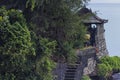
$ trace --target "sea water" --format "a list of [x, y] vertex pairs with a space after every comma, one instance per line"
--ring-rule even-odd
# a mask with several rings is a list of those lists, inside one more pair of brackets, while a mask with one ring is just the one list
[[92, 9], [93, 12], [97, 13], [97, 15], [103, 19], [108, 19], [108, 23], [106, 23], [104, 27], [105, 27], [105, 35], [107, 47], [110, 55], [113, 56], [120, 56], [120, 3], [91, 3], [86, 6], [90, 9]]

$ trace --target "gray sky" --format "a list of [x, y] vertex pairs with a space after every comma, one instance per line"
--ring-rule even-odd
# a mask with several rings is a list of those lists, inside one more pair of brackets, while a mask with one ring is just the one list
[[120, 3], [120, 0], [91, 0], [90, 3]]

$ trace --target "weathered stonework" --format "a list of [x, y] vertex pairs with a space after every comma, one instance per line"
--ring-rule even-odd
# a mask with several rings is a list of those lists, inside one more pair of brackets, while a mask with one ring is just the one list
[[[96, 75], [96, 66], [98, 58], [96, 54], [96, 50], [93, 46], [93, 48], [89, 48], [85, 50], [80, 51], [78, 54], [78, 55], [81, 59], [82, 64], [81, 64], [83, 67], [83, 75], [89, 75], [93, 76]], [[78, 51], [77, 50], [77, 52], [78, 52]]]
[[74, 66], [76, 66], [75, 72], [74, 76], [73, 74], [72, 76], [75, 78], [71, 80], [81, 80], [82, 75], [89, 75], [93, 76], [97, 74], [95, 74], [96, 70], [96, 63], [97, 61], [96, 50], [93, 46], [93, 48], [89, 48], [84, 50], [77, 50], [77, 52], [76, 53], [79, 59], [78, 60], [79, 63], [74, 64], [62, 63], [57, 63], [57, 65], [56, 69], [53, 70], [53, 74], [55, 78], [55, 80], [70, 80], [65, 78], [67, 77], [65, 77], [66, 75], [67, 70], [68, 72], [68, 67], [72, 66], [72, 67], [73, 68], [75, 68], [75, 67], [73, 67]]
[[99, 50], [97, 56], [98, 54], [99, 58], [103, 56], [104, 56], [108, 55], [108, 51], [106, 45], [105, 37], [104, 34], [105, 30], [103, 25], [105, 24], [102, 23], [100, 24], [96, 24], [97, 28], [97, 34], [95, 35], [96, 45], [96, 46], [98, 49]]
[[96, 59], [95, 61], [94, 57], [90, 58], [89, 58], [87, 62], [88, 62], [87, 68], [86, 66], [83, 71], [83, 75], [91, 75], [89, 74], [94, 75], [97, 73], [95, 73], [96, 71], [95, 72], [96, 68]]

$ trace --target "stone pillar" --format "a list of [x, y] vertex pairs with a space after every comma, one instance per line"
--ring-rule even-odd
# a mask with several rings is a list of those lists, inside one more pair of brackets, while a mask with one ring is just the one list
[[97, 33], [95, 39], [96, 37], [96, 47], [97, 47], [99, 52], [97, 54], [99, 58], [103, 56], [108, 55], [108, 51], [106, 47], [106, 43], [104, 34], [105, 30], [104, 28], [104, 24], [97, 24]]

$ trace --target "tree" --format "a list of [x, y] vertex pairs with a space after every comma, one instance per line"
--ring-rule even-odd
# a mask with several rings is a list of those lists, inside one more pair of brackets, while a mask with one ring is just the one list
[[55, 3], [53, 2], [57, 3], [62, 2], [66, 4], [67, 4], [67, 6], [71, 9], [78, 9], [79, 8], [89, 1], [91, 0], [59, 0], [59, 2], [58, 2], [54, 0], [48, 0], [50, 1], [46, 0], [27, 0], [27, 6], [28, 6], [32, 7], [30, 8], [33, 9], [37, 6], [39, 9], [42, 5], [43, 7], [45, 2], [47, 4]]
[[[57, 46], [56, 51], [57, 51], [55, 55], [64, 56], [67, 60], [70, 57], [72, 57], [74, 53], [73, 50], [77, 45], [77, 47], [81, 47], [82, 46], [85, 39], [84, 38], [85, 33], [86, 29], [83, 26], [80, 20], [80, 17], [72, 10], [76, 8], [76, 9], [80, 7], [83, 3], [85, 1], [79, 0], [69, 0], [71, 1], [65, 0], [58, 0], [60, 1], [52, 0], [35, 0], [37, 1], [32, 0], [28, 0], [27, 3], [27, 7], [32, 7], [30, 8], [34, 11], [33, 12], [32, 16], [33, 15], [30, 19], [26, 19], [30, 21], [32, 24], [32, 28], [34, 32], [35, 32], [37, 36], [41, 36], [53, 40], [57, 41]], [[70, 56], [71, 54], [72, 56]]]
[[[41, 36], [47, 38], [51, 38], [49, 39], [57, 41], [57, 53], [61, 53], [56, 55], [63, 55], [67, 58], [70, 52], [73, 52], [73, 50], [65, 50], [65, 49], [64, 45], [67, 46], [68, 44], [68, 46], [72, 47], [68, 49], [72, 49], [77, 46], [77, 47], [81, 47], [82, 46], [85, 39], [84, 40], [85, 29], [82, 25], [80, 19], [80, 18], [75, 12], [89, 1], [90, 0], [58, 0], [60, 1], [54, 0], [19, 0], [9, 0], [5, 1], [3, 0], [1, 5], [3, 5], [7, 7], [8, 9], [13, 8], [22, 10], [28, 23], [28, 25], [33, 25], [29, 28], [37, 35], [37, 37]], [[67, 42], [67, 45], [65, 45], [66, 44]]]
[[54, 53], [56, 45], [56, 41], [50, 41], [49, 39], [45, 38], [40, 38], [38, 42], [36, 43], [40, 46], [36, 46], [39, 47], [37, 49], [39, 50], [36, 50], [36, 54], [37, 54], [35, 58], [35, 63], [34, 61], [35, 65], [35, 72], [38, 77], [36, 78], [39, 80], [53, 80], [53, 78], [52, 71], [54, 67], [55, 69], [55, 62], [53, 62], [53, 60], [51, 58], [53, 53]]
[[[74, 49], [76, 47], [81, 47], [84, 41], [84, 35], [86, 32], [86, 30], [82, 24], [80, 19], [76, 12], [77, 9], [81, 7], [84, 3], [88, 1], [89, 0], [7, 0], [3, 0], [1, 5], [6, 6], [8, 10], [9, 9], [13, 8], [14, 9], [19, 9], [18, 11], [14, 10], [9, 11], [11, 10], [6, 11], [6, 14], [9, 18], [7, 20], [9, 25], [13, 27], [15, 29], [9, 28], [14, 32], [12, 33], [13, 37], [12, 37], [8, 35], [7, 36], [5, 39], [7, 38], [8, 42], [10, 41], [9, 38], [12, 39], [14, 39], [14, 35], [16, 36], [18, 33], [21, 34], [20, 39], [19, 38], [18, 41], [19, 43], [19, 40], [22, 40], [20, 44], [20, 45], [24, 46], [24, 48], [25, 52], [22, 52], [26, 55], [21, 54], [24, 56], [25, 56], [25, 61], [23, 64], [25, 63], [25, 66], [29, 66], [28, 69], [20, 68], [28, 71], [25, 71], [27, 76], [29, 76], [25, 78], [30, 79], [35, 79], [46, 80], [50, 80], [52, 79], [51, 74], [52, 76], [51, 72], [54, 66], [54, 61], [52, 61], [51, 57], [53, 56], [57, 57], [61, 56], [65, 57], [66, 60], [72, 61], [75, 57], [74, 52], [75, 54]], [[35, 55], [30, 51], [27, 47], [29, 46], [34, 47], [35, 51]], [[28, 38], [27, 36], [26, 38], [24, 34], [28, 35], [26, 34], [29, 33], [29, 38], [32, 43], [28, 42], [27, 43]], [[16, 45], [15, 48], [16, 52], [18, 50], [18, 54], [22, 47], [18, 48], [20, 46], [17, 46], [17, 50], [16, 49]], [[23, 12], [24, 16], [26, 19], [26, 21], [23, 17], [20, 12]], [[28, 55], [29, 51], [33, 54]], [[17, 60], [24, 60], [24, 59], [21, 58]], [[0, 17], [0, 21], [2, 18], [4, 17]], [[23, 75], [24, 74], [20, 74], [19, 76]], [[23, 29], [19, 31], [18, 32], [19, 29]], [[13, 45], [11, 41], [11, 46], [12, 45]], [[26, 52], [26, 48], [28, 49]], [[24, 33], [25, 30], [26, 33]], [[24, 44], [21, 43], [24, 42]], [[13, 48], [12, 48], [13, 50], [15, 49]], [[17, 26], [19, 27], [14, 27]], [[2, 44], [4, 43], [3, 41]], [[23, 45], [25, 44], [26, 46]], [[47, 77], [45, 76], [48, 75]], [[25, 39], [25, 43], [24, 41]], [[31, 78], [30, 76], [31, 74]]]
[[24, 23], [25, 19], [23, 17], [22, 13], [18, 10], [13, 10], [15, 9], [9, 10], [4, 9], [6, 8], [0, 8], [0, 18], [1, 16], [0, 23], [0, 76], [1, 80], [26, 80], [24, 79], [29, 77], [28, 76], [30, 77], [30, 75], [25, 76], [26, 74], [30, 72], [31, 68], [29, 67], [28, 66], [28, 56], [35, 56], [35, 51], [33, 47], [32, 46], [31, 38], [30, 33], [30, 32], [27, 27], [25, 21]]

